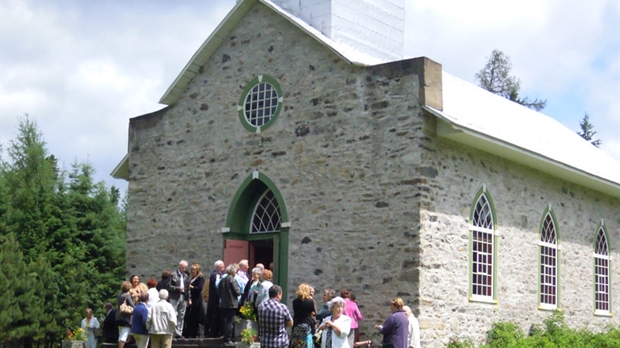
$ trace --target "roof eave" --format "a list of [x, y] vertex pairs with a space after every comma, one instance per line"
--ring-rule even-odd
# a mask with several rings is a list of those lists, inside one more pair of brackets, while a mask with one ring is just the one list
[[129, 154], [126, 154], [120, 162], [113, 170], [110, 174], [113, 178], [118, 179], [122, 179], [126, 181], [129, 181], [129, 174], [128, 167], [129, 169], [128, 160]]
[[179, 99], [192, 79], [200, 70], [211, 56], [241, 19], [258, 0], [244, 0], [237, 3], [211, 34], [194, 54], [174, 81], [168, 88], [162, 97], [160, 98], [159, 103], [166, 105], [172, 105]]
[[561, 179], [598, 191], [616, 198], [620, 198], [620, 185], [614, 182], [554, 160], [542, 155], [488, 135], [457, 124], [453, 122], [440, 111], [428, 106], [423, 106], [423, 108], [438, 118], [437, 131], [437, 136], [459, 143], [499, 156], [535, 169]]

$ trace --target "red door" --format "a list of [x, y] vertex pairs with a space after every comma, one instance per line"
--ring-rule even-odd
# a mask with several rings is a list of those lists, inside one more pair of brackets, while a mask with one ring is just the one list
[[241, 240], [225, 240], [224, 253], [223, 261], [226, 266], [232, 263], [237, 263], [243, 259], [248, 259], [249, 255], [249, 242]]

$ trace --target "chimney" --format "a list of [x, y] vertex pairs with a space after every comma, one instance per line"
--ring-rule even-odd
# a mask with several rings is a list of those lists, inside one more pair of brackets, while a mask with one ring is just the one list
[[404, 38], [404, 0], [271, 0], [284, 9], [301, 19], [333, 40], [385, 61], [399, 60], [403, 58]]

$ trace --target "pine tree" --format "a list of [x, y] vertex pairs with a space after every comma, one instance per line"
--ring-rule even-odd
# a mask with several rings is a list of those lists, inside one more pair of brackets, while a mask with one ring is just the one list
[[107, 189], [103, 182], [95, 183], [93, 179], [94, 169], [88, 164], [75, 164], [70, 174], [58, 169], [56, 157], [47, 154], [44, 140], [35, 123], [27, 117], [20, 119], [17, 136], [8, 149], [10, 162], [0, 161], [0, 240], [7, 240], [0, 252], [0, 266], [3, 270], [0, 276], [0, 286], [10, 286], [11, 293], [0, 301], [0, 346], [17, 346], [28, 347], [33, 344], [56, 344], [64, 334], [66, 328], [77, 328], [87, 306], [97, 310], [106, 302], [114, 298], [124, 277], [125, 237], [125, 210], [119, 205], [120, 193], [116, 188]]
[[509, 57], [499, 50], [493, 50], [491, 56], [487, 58], [488, 60], [484, 68], [475, 75], [479, 82], [479, 86], [495, 94], [500, 95], [510, 100], [534, 110], [539, 111], [543, 109], [546, 105], [546, 100], [540, 100], [536, 99], [531, 102], [528, 97], [521, 98], [519, 95], [520, 89], [520, 82], [518, 78], [510, 75], [512, 64]]
[[589, 122], [589, 115], [586, 113], [580, 123], [581, 132], [577, 132], [577, 134], [587, 141], [588, 141], [593, 145], [597, 147], [601, 145], [602, 141], [599, 139], [593, 140], [594, 135], [598, 132], [594, 131], [593, 130], [594, 126]]

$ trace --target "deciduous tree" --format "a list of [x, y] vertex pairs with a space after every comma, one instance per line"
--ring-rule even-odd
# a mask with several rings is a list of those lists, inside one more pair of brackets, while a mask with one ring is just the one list
[[531, 102], [528, 97], [519, 97], [520, 87], [520, 82], [518, 78], [511, 75], [512, 64], [509, 57], [499, 50], [493, 50], [491, 56], [487, 57], [487, 62], [484, 68], [475, 75], [479, 82], [479, 86], [495, 94], [500, 95], [510, 100], [537, 111], [543, 110], [546, 105], [546, 100], [535, 99]]

